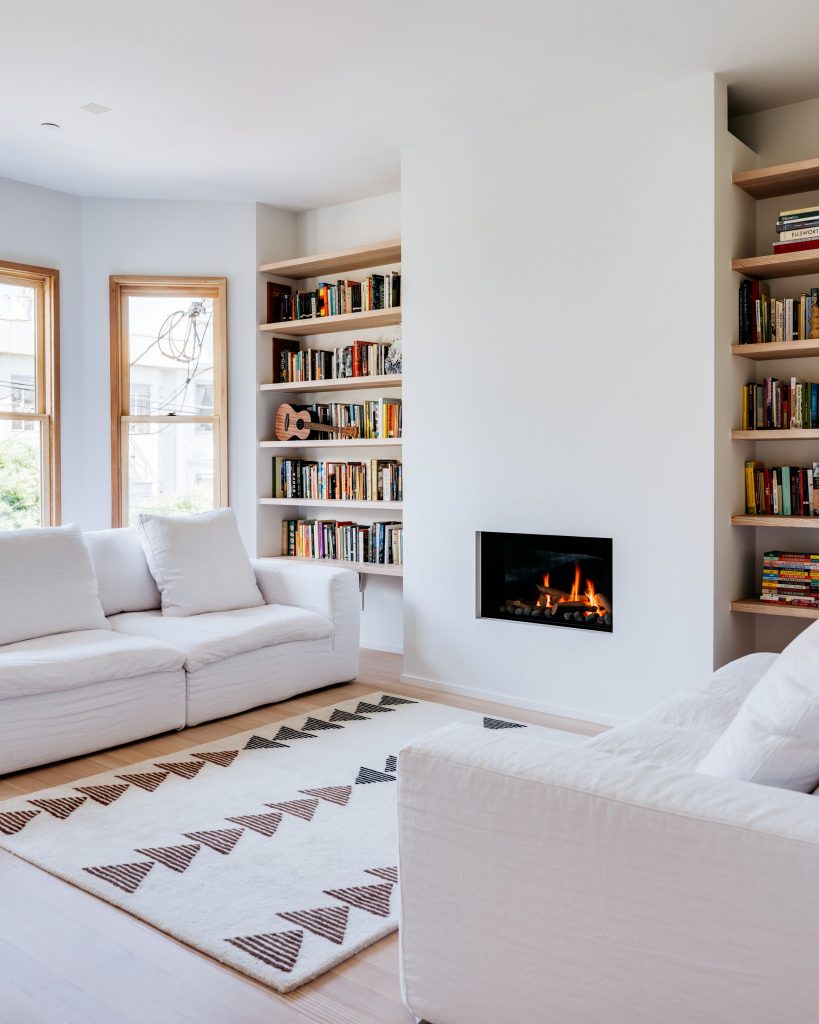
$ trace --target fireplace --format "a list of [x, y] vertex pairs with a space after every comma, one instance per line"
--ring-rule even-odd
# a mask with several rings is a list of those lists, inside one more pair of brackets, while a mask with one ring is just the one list
[[477, 617], [561, 626], [599, 632], [613, 632], [612, 540], [607, 538], [486, 532], [477, 533], [478, 580], [477, 591]]

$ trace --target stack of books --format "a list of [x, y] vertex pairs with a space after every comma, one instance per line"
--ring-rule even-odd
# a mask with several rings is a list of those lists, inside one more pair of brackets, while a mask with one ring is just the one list
[[804, 340], [811, 337], [811, 315], [815, 307], [819, 306], [819, 288], [814, 288], [794, 298], [771, 299], [768, 282], [746, 279], [739, 286], [739, 321], [738, 344], [752, 344]]
[[746, 514], [752, 515], [819, 516], [819, 463], [813, 463], [811, 468], [786, 466], [766, 467], [759, 461], [745, 462]]
[[283, 383], [366, 377], [401, 372], [400, 363], [389, 357], [391, 343], [375, 343], [361, 340], [357, 340], [352, 343], [333, 350], [311, 349], [297, 351], [282, 350], [279, 357], [279, 382]]
[[403, 564], [403, 531], [401, 522], [378, 522], [368, 525], [330, 520], [283, 520], [282, 525], [282, 554], [301, 558], [337, 560], [373, 564]]
[[809, 607], [819, 607], [819, 554], [805, 554], [777, 551], [769, 551], [764, 554], [763, 565], [761, 601], [792, 604]]
[[776, 229], [779, 241], [772, 246], [775, 254], [808, 250], [819, 248], [819, 205], [805, 208], [792, 210], [781, 211], [776, 224]]
[[273, 496], [277, 498], [366, 501], [403, 501], [402, 466], [395, 460], [374, 459], [364, 462], [339, 462], [306, 460], [277, 457], [273, 459]]
[[773, 378], [765, 378], [762, 382], [746, 384], [742, 390], [741, 422], [743, 430], [798, 429], [819, 429], [819, 384], [801, 381], [792, 377], [789, 383]]

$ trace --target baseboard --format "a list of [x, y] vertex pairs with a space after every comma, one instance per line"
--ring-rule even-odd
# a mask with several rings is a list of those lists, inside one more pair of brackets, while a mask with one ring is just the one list
[[403, 655], [403, 648], [394, 646], [369, 642], [362, 642], [360, 646], [360, 650], [368, 650], [399, 655]]
[[612, 726], [623, 724], [625, 719], [591, 713], [584, 709], [570, 708], [521, 698], [516, 695], [492, 692], [472, 687], [467, 687], [443, 682], [409, 674], [403, 672], [399, 680], [405, 684], [425, 687], [447, 693], [481, 699], [488, 702], [512, 706], [596, 725]]

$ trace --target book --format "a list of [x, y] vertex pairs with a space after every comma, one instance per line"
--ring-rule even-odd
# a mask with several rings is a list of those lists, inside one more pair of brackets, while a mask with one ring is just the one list
[[779, 220], [789, 220], [798, 219], [810, 215], [815, 217], [819, 217], [819, 206], [813, 206], [794, 210], [780, 211], [779, 216]]
[[805, 240], [796, 242], [774, 243], [773, 248], [774, 254], [778, 254], [791, 252], [806, 251], [819, 249], [819, 238], [812, 240]]
[[779, 239], [779, 243], [819, 238], [819, 222], [816, 226], [802, 227], [791, 230], [782, 230], [778, 231]]

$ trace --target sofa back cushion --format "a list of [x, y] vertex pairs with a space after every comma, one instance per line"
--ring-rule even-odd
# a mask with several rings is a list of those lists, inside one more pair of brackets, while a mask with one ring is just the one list
[[798, 636], [773, 663], [749, 694], [728, 726], [697, 766], [697, 772], [804, 792], [813, 792], [819, 783], [819, 621]]
[[256, 582], [255, 574], [241, 540], [233, 510], [226, 508], [213, 511], [185, 516], [140, 515], [137, 528], [149, 567], [161, 594], [163, 615], [183, 616], [253, 607], [265, 604]]
[[99, 588], [99, 598], [106, 616], [122, 613], [159, 609], [161, 605], [161, 596], [149, 569], [140, 540], [134, 527], [87, 532], [85, 536], [91, 554]]
[[97, 582], [88, 548], [77, 525], [68, 525], [63, 527], [26, 529], [0, 532], [0, 645], [71, 631], [109, 628], [98, 595]]

